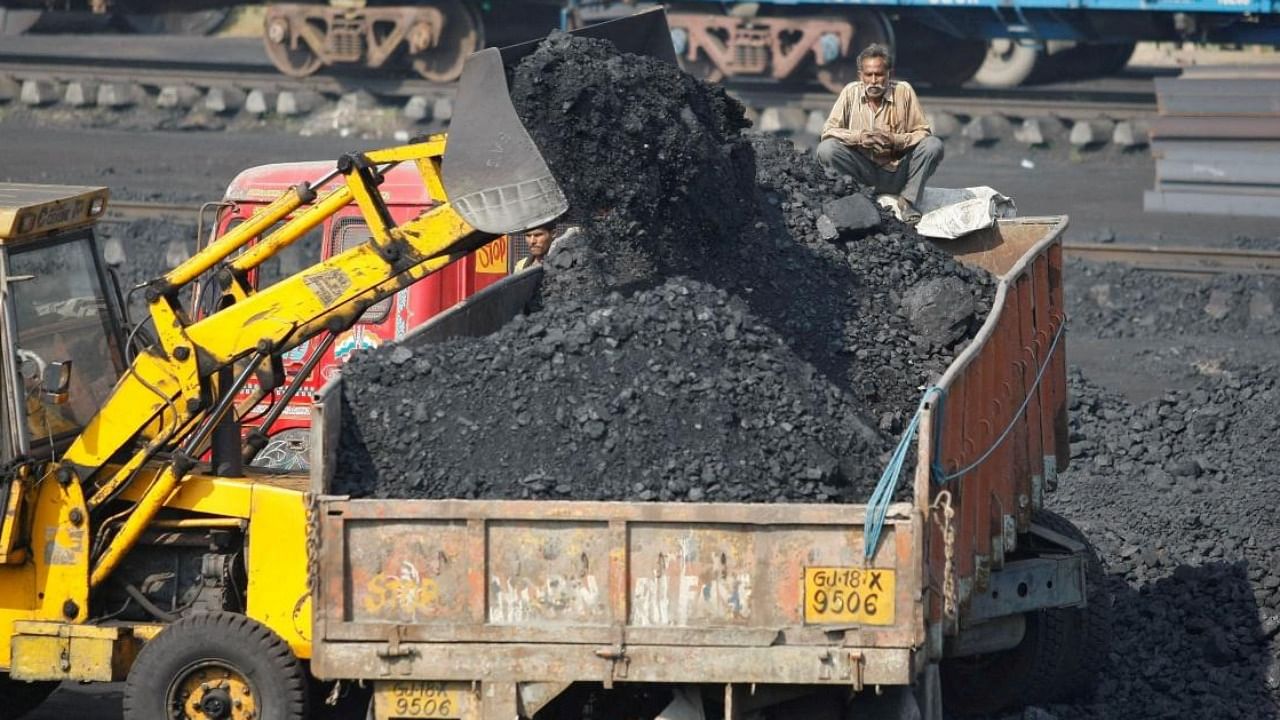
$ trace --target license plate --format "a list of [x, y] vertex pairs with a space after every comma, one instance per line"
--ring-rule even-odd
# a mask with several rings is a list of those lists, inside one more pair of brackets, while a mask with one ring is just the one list
[[452, 683], [416, 681], [376, 682], [375, 691], [376, 714], [380, 718], [462, 718], [462, 686]]
[[895, 619], [895, 571], [887, 569], [844, 567], [806, 567], [804, 582], [804, 619], [806, 624], [891, 625]]

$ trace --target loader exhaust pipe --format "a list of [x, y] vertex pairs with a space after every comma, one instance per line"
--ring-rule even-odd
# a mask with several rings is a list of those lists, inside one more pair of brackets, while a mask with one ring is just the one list
[[[462, 70], [442, 168], [442, 180], [452, 206], [467, 223], [484, 233], [500, 234], [519, 232], [553, 220], [568, 210], [567, 200], [511, 102], [506, 71], [536, 49], [541, 39], [499, 49], [491, 48], [469, 55]], [[664, 11], [660, 8], [573, 31], [573, 35], [609, 40], [623, 52], [648, 55], [676, 65], [676, 57]]]

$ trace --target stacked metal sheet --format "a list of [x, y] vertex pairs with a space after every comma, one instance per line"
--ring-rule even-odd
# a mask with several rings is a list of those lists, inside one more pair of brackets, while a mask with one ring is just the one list
[[1156, 160], [1156, 188], [1145, 193], [1144, 206], [1146, 211], [1280, 217], [1280, 65], [1189, 67], [1178, 77], [1155, 79], [1159, 113], [1151, 128], [1152, 152]]

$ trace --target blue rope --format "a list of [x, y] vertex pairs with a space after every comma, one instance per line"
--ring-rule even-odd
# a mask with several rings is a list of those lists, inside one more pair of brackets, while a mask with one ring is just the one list
[[864, 541], [865, 555], [868, 559], [874, 556], [878, 546], [888, 509], [898, 486], [902, 469], [915, 436], [925, 405], [934, 394], [942, 394], [941, 388], [931, 385], [925, 392], [916, 411], [909, 422], [892, 454], [889, 462], [883, 471], [868, 503], [867, 513], [866, 532]]
[[[868, 503], [864, 547], [865, 557], [869, 559], [873, 557], [878, 547], [888, 509], [896, 492], [908, 452], [914, 440], [924, 408], [933, 397], [937, 396], [938, 418], [942, 417], [941, 409], [946, 399], [946, 392], [938, 386], [931, 386], [926, 389], [916, 410], [901, 437], [880, 477]], [[1006, 439], [1029, 404], [1049, 365], [1066, 327], [1065, 321], [1059, 327], [1042, 364], [1018, 411], [1014, 413], [1010, 422], [1000, 435], [976, 461], [951, 474], [944, 473], [938, 461], [936, 449], [940, 449], [941, 422], [934, 423], [935, 458], [931, 471], [934, 482], [941, 485], [965, 475], [983, 463]]]

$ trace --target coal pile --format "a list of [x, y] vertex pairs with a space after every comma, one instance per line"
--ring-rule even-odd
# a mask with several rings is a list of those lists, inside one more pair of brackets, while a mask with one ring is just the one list
[[1091, 384], [1076, 372], [1070, 382], [1072, 467], [1048, 503], [1078, 524], [1098, 547], [1107, 567], [1113, 606], [1113, 636], [1109, 661], [1096, 697], [1087, 705], [1051, 707], [1048, 713], [1060, 718], [1274, 718], [1280, 715], [1280, 488], [1274, 477], [1280, 454], [1274, 439], [1279, 436], [1280, 366], [1243, 367], [1203, 378], [1193, 389], [1173, 391], [1136, 406]]
[[[517, 67], [511, 87], [516, 107], [568, 197], [577, 234], [554, 245], [534, 313], [493, 337], [452, 341], [441, 348], [387, 347], [358, 356], [344, 372], [346, 415], [339, 472], [353, 496], [862, 501], [922, 391], [976, 331], [989, 309], [995, 285], [987, 274], [966, 267], [885, 214], [872, 228], [842, 227], [830, 204], [853, 191], [849, 180], [829, 177], [812, 157], [785, 141], [745, 135], [742, 108], [721, 92], [655, 60], [622, 55], [603, 41], [554, 35]], [[584, 323], [604, 312], [637, 331], [618, 339]], [[710, 332], [723, 306], [740, 319], [732, 337]], [[943, 320], [930, 316], [941, 307], [951, 311]]]
[[581, 297], [584, 292], [624, 288], [633, 284], [650, 284], [714, 259], [714, 251], [753, 219], [754, 172], [749, 142], [740, 133], [747, 125], [741, 105], [718, 87], [713, 88], [655, 58], [620, 53], [610, 42], [556, 33], [517, 66], [510, 86], [513, 104], [569, 200], [572, 215], [600, 242], [578, 270], [549, 281], [546, 294]]
[[1099, 337], [1148, 337], [1172, 334], [1204, 334], [1244, 332], [1266, 335], [1280, 335], [1280, 317], [1275, 310], [1280, 303], [1280, 278], [1262, 275], [1216, 275], [1205, 279], [1169, 276], [1121, 265], [1072, 261], [1067, 270], [1069, 311], [1073, 327], [1085, 329]]
[[[463, 340], [418, 347], [402, 344], [385, 354], [385, 362], [353, 362], [344, 379], [364, 391], [346, 395], [359, 433], [380, 438], [377, 452], [347, 461], [370, 471], [344, 476], [377, 479], [376, 496], [489, 497], [719, 501], [777, 500], [854, 502], [868, 496], [879, 467], [865, 461], [885, 451], [880, 434], [862, 422], [849, 398], [791, 352], [775, 332], [752, 317], [743, 302], [704, 284], [675, 278], [657, 288], [588, 304], [565, 300], [527, 318], [519, 317], [481, 343]], [[370, 445], [366, 438], [343, 444], [349, 448]], [[484, 391], [459, 393], [459, 386]]]

